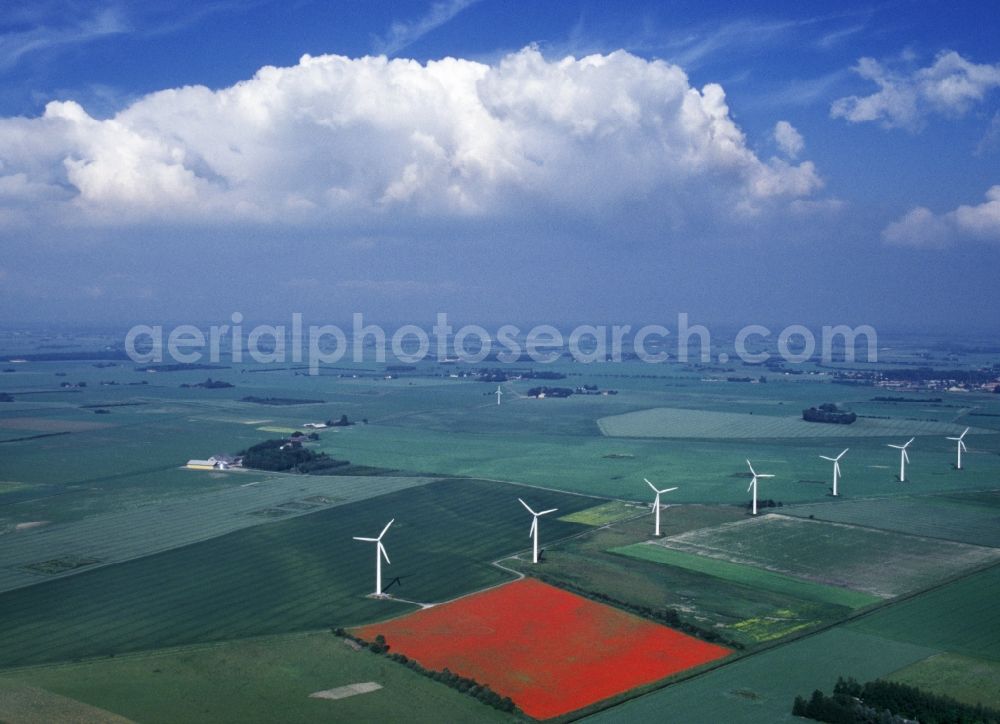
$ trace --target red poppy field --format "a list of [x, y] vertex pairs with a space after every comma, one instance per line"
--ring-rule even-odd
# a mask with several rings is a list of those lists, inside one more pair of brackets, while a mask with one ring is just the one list
[[355, 634], [369, 641], [382, 633], [393, 651], [417, 660], [424, 668], [450, 671], [488, 685], [498, 694], [509, 697], [528, 715], [541, 720], [567, 713], [622, 692], [730, 654], [729, 650], [528, 578], [397, 619], [354, 629]]

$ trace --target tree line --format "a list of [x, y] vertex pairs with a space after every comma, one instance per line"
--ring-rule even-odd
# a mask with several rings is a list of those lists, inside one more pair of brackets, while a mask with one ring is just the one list
[[508, 697], [502, 697], [486, 684], [482, 684], [474, 679], [456, 674], [446, 668], [440, 671], [425, 668], [415, 660], [399, 653], [389, 653], [390, 646], [382, 634], [378, 634], [371, 643], [349, 633], [344, 629], [339, 627], [332, 630], [333, 634], [353, 641], [373, 653], [382, 655], [416, 672], [475, 698], [484, 703], [501, 711], [511, 713], [515, 712], [515, 703]]
[[792, 710], [793, 715], [836, 724], [907, 724], [916, 720], [923, 724], [997, 724], [1000, 720], [1000, 711], [979, 705], [964, 704], [950, 697], [934, 694], [903, 683], [877, 680], [861, 684], [854, 679], [839, 677], [831, 696], [816, 689], [808, 700], [801, 696], [796, 696]]

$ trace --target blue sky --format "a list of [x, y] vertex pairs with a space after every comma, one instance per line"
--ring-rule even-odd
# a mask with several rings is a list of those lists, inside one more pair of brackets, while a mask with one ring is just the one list
[[476, 321], [663, 321], [687, 311], [694, 321], [880, 325], [884, 328], [986, 330], [1000, 329], [995, 298], [1000, 255], [1000, 22], [987, 3], [755, 3], [751, 10], [732, 3], [440, 2], [259, 2], [8, 2], [0, 24], [0, 321], [222, 321], [237, 310], [252, 318], [282, 319], [295, 310], [319, 321], [340, 321], [356, 311], [383, 320], [428, 322], [436, 311]]

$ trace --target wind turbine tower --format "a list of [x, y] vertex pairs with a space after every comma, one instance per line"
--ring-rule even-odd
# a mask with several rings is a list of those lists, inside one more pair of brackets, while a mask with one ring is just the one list
[[757, 487], [759, 478], [773, 478], [773, 474], [760, 474], [756, 473], [748, 458], [746, 461], [753, 477], [750, 485], [746, 491], [750, 492], [752, 488], [753, 495], [752, 500], [752, 514], [757, 515]]
[[536, 512], [525, 503], [522, 499], [518, 498], [519, 502], [533, 515], [533, 521], [528, 535], [533, 538], [533, 563], [538, 563], [538, 521], [539, 517], [556, 511], [558, 509], [550, 509], [540, 512]]
[[888, 444], [888, 446], [900, 450], [900, 469], [899, 478], [900, 482], [905, 482], [905, 467], [906, 463], [910, 462], [907, 451], [908, 446], [916, 439], [911, 437], [909, 441], [903, 445], [898, 445]]
[[947, 437], [946, 439], [957, 442], [957, 459], [956, 470], [962, 470], [962, 452], [967, 450], [963, 439], [968, 432], [970, 428], [967, 427], [961, 435], [957, 437]]
[[382, 589], [382, 574], [381, 567], [382, 557], [384, 557], [386, 564], [391, 564], [381, 540], [394, 521], [392, 518], [386, 525], [377, 538], [355, 537], [352, 539], [360, 541], [376, 543], [376, 586], [374, 596], [379, 597], [383, 596]]
[[660, 528], [660, 494], [671, 492], [678, 489], [676, 486], [662, 490], [658, 490], [649, 480], [644, 478], [645, 481], [654, 492], [655, 494], [655, 501], [653, 506], [655, 511], [655, 536], [659, 537], [661, 535]]
[[499, 406], [501, 403], [501, 396], [504, 394], [501, 388], [501, 385], [498, 384], [498, 386], [495, 395], [496, 393], [497, 399], [497, 405]]
[[839, 463], [840, 459], [848, 452], [849, 448], [841, 452], [840, 454], [833, 458], [826, 456], [818, 456], [822, 459], [834, 462], [833, 471], [833, 481], [832, 496], [838, 496], [838, 480], [841, 474]]

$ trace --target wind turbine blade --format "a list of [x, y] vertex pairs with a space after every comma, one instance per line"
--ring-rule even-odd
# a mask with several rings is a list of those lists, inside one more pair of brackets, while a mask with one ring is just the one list
[[756, 474], [748, 458], [746, 461], [751, 472], [755, 477], [756, 475]]
[[385, 560], [387, 564], [392, 564], [388, 556], [385, 548], [381, 542], [378, 543], [378, 548], [382, 556]]
[[837, 461], [838, 460], [841, 458], [848, 452], [849, 448], [845, 448], [837, 457]]
[[366, 537], [353, 537], [354, 540], [369, 542], [378, 542], [378, 539], [374, 538]]
[[533, 515], [537, 515], [537, 513], [527, 505], [523, 499], [519, 498], [518, 497], [519, 502]]
[[677, 485], [676, 487], [671, 487], [661, 491], [658, 492], [660, 493], [666, 493], [674, 491], [678, 489]]
[[537, 528], [538, 520], [537, 516], [533, 518], [533, 520], [529, 532], [529, 538], [534, 536], [536, 532]]
[[911, 437], [909, 441], [903, 446], [904, 448], [909, 446], [915, 439], [915, 437]]
[[755, 477], [751, 482], [747, 489], [747, 493], [748, 491], [749, 493], [754, 486], [756, 482], [756, 475]]
[[657, 489], [648, 479], [644, 478], [644, 480], [654, 492], [659, 492]]
[[549, 509], [538, 513], [537, 516], [540, 516], [548, 514], [554, 512], [555, 512], [559, 509]]
[[960, 448], [964, 451], [967, 451], [967, 448], [964, 442], [960, 438], [958, 442]]
[[830, 461], [836, 462], [837, 458], [833, 458], [826, 456], [820, 455], [819, 457], [822, 459]]
[[391, 519], [386, 525], [378, 537], [378, 541], [379, 540], [384, 536], [386, 532], [393, 523], [395, 519]]
[[964, 436], [968, 433], [971, 428], [967, 427], [960, 436], [959, 440], [960, 439], [965, 437]]
[[901, 451], [904, 447], [904, 446], [892, 444], [887, 444], [887, 446], [888, 446], [895, 449], [901, 449]]
[[775, 476], [772, 474], [759, 474], [755, 477], [760, 478], [772, 478]]
[[910, 462], [910, 460], [906, 451], [904, 447], [902, 450], [902, 455], [904, 459], [905, 457], [906, 462]]

